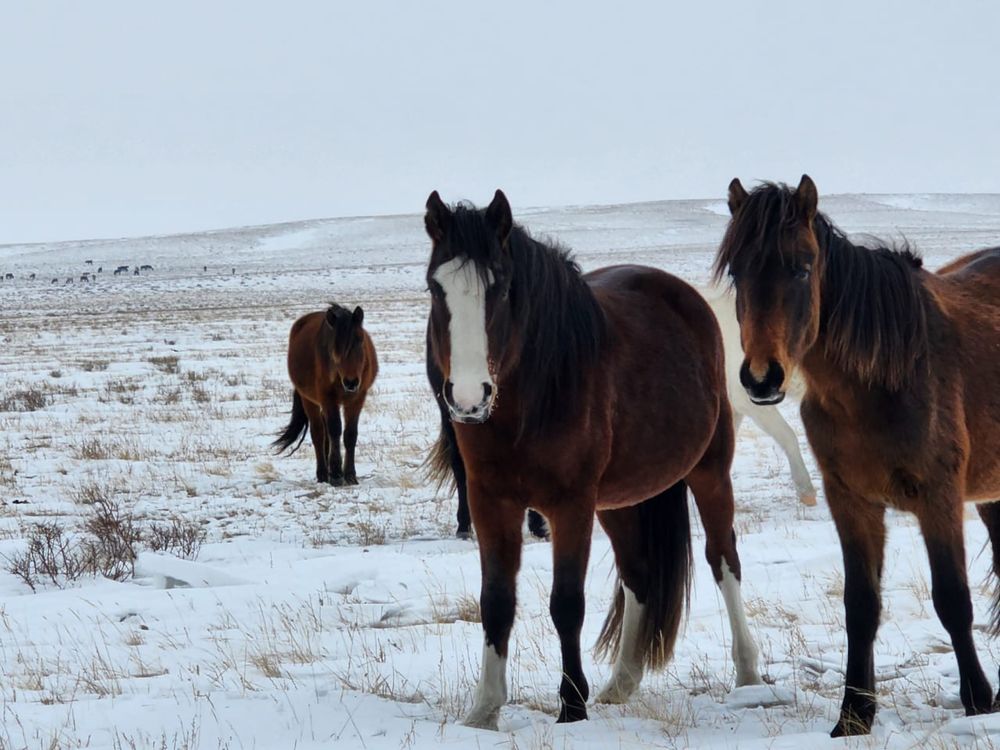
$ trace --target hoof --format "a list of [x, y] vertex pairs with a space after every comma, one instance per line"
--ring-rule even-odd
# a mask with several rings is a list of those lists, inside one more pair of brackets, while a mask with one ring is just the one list
[[866, 719], [858, 716], [852, 712], [842, 713], [838, 722], [829, 735], [833, 738], [848, 736], [861, 736], [870, 734], [874, 716]]
[[602, 704], [618, 705], [626, 703], [634, 693], [637, 685], [627, 683], [623, 681], [610, 681], [595, 699], [597, 703]]
[[839, 721], [830, 734], [830, 738], [836, 738], [848, 736], [860, 736], [869, 735], [871, 731], [869, 726], [866, 728], [856, 724], [846, 723]]
[[499, 708], [493, 709], [485, 709], [473, 708], [468, 715], [463, 719], [462, 724], [468, 727], [494, 731], [498, 731], [498, 724]]
[[357, 476], [353, 474], [349, 475], [345, 475], [344, 480], [344, 484], [351, 485], [358, 485], [359, 483]]
[[817, 497], [815, 491], [812, 492], [800, 494], [799, 499], [801, 504], [808, 507], [812, 507], [816, 506], [817, 502]]
[[564, 703], [562, 707], [556, 723], [568, 723], [586, 720], [588, 719], [587, 711], [585, 705], [581, 705], [571, 706]]
[[471, 530], [465, 530], [459, 529], [456, 533], [456, 537], [461, 540], [472, 540], [473, 536]]
[[329, 484], [335, 487], [339, 487], [344, 485], [344, 476], [331, 476], [328, 480]]

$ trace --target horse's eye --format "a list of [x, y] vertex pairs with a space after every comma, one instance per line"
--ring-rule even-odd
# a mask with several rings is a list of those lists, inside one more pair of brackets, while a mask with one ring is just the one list
[[805, 281], [809, 279], [811, 274], [811, 267], [807, 265], [797, 268], [794, 275], [796, 280], [801, 281]]

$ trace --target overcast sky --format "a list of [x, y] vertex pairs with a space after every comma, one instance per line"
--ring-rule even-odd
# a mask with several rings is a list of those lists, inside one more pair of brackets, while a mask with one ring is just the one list
[[795, 180], [806, 170], [824, 192], [1000, 192], [1000, 2], [572, 2], [304, 2], [93, 2], [4, 3], [0, 12], [0, 243], [169, 232], [320, 217], [420, 211], [431, 188], [448, 200], [487, 201], [499, 185], [517, 206], [605, 203], [691, 197], [722, 197], [731, 177]]

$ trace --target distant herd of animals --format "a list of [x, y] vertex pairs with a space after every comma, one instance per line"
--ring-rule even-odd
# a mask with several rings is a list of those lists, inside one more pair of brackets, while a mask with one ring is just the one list
[[[77, 277], [80, 283], [91, 283], [97, 281], [97, 276], [103, 273], [103, 266], [98, 266], [96, 271], [86, 271], [77, 276], [73, 275], [65, 277], [51, 277], [50, 285], [62, 283], [64, 285], [73, 284]], [[111, 274], [115, 276], [130, 275], [137, 276], [156, 270], [149, 264], [139, 265], [118, 265]], [[0, 275], [3, 280], [8, 281], [15, 279], [15, 274], [7, 272]], [[33, 272], [26, 276], [27, 281], [38, 281], [38, 272]], [[84, 265], [93, 267], [94, 261], [90, 259], [84, 261]], [[203, 272], [208, 272], [209, 268], [206, 264], [203, 268]], [[237, 274], [234, 266], [231, 270], [232, 275]]]

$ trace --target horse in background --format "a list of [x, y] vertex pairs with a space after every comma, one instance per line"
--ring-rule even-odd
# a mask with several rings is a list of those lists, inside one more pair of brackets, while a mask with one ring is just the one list
[[[738, 438], [743, 419], [747, 417], [778, 443], [787, 458], [799, 501], [806, 506], [816, 506], [817, 494], [804, 461], [796, 434], [775, 405], [757, 404], [752, 401], [741, 384], [739, 374], [744, 355], [740, 337], [740, 326], [737, 318], [735, 294], [729, 286], [714, 286], [710, 288], [699, 290], [709, 303], [720, 326], [725, 352], [727, 393], [734, 416], [734, 432]], [[786, 391], [798, 400], [804, 391], [804, 383], [799, 378], [793, 376]]]
[[[359, 419], [368, 393], [378, 374], [378, 361], [372, 340], [363, 326], [364, 312], [360, 306], [351, 311], [333, 303], [327, 310], [307, 314], [296, 320], [291, 329], [288, 350], [288, 372], [294, 388], [292, 412], [289, 424], [272, 445], [280, 452], [294, 452], [304, 439], [308, 427], [316, 455], [316, 482], [340, 486], [344, 484], [358, 484], [355, 465], [355, 456]], [[346, 458], [342, 460], [340, 442], [342, 433]]]
[[[994, 574], [1000, 569], [1000, 433], [1000, 247], [968, 254], [932, 274], [910, 249], [854, 245], [819, 209], [814, 181], [804, 174], [797, 188], [766, 182], [748, 194], [737, 178], [729, 186], [730, 221], [715, 262], [716, 280], [728, 273], [735, 288], [744, 355], [739, 380], [756, 404], [776, 404], [783, 398], [790, 374], [800, 370], [807, 386], [801, 405], [802, 421], [823, 476], [824, 490], [843, 548], [847, 646], [846, 690], [833, 737], [869, 733], [877, 710], [873, 647], [879, 623], [887, 506], [916, 514], [931, 566], [933, 607], [950, 637], [958, 664], [961, 701], [968, 716], [995, 710], [998, 701], [979, 663], [972, 637], [973, 612], [966, 572], [963, 526], [964, 502], [974, 502], [991, 539]], [[994, 594], [992, 632], [1000, 630], [1000, 587]]]
[[614, 601], [598, 641], [599, 651], [615, 658], [611, 679], [597, 700], [623, 703], [638, 687], [645, 669], [662, 667], [671, 656], [689, 593], [692, 560], [687, 488], [692, 488], [706, 534], [706, 555], [729, 612], [738, 685], [760, 682], [757, 648], [748, 629], [740, 589], [741, 570], [733, 526], [734, 504], [729, 474], [734, 448], [733, 422], [725, 390], [724, 357], [719, 327], [707, 303], [690, 285], [660, 270], [638, 266], [612, 266], [583, 275], [566, 250], [536, 240], [514, 223], [509, 203], [500, 190], [485, 211], [462, 205], [447, 207], [435, 190], [428, 199], [425, 225], [432, 247], [426, 275], [431, 301], [428, 356], [443, 377], [442, 393], [465, 470], [471, 520], [479, 542], [482, 575], [481, 606], [485, 642], [480, 677], [466, 725], [494, 728], [506, 695], [508, 644], [516, 607], [516, 580], [523, 541], [521, 529], [528, 506], [540, 511], [550, 523], [554, 575], [549, 609], [561, 644], [560, 723], [587, 718], [588, 684], [581, 667], [580, 638], [585, 609], [584, 582], [595, 514], [611, 541], [619, 576]]

